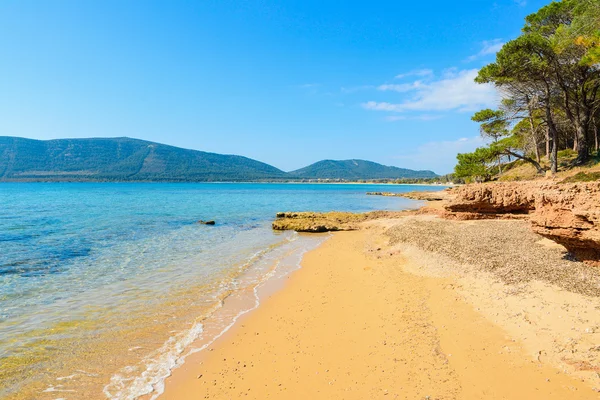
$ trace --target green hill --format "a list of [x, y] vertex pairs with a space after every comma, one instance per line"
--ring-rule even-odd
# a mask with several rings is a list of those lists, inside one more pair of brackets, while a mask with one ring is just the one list
[[244, 157], [233, 155], [224, 155], [180, 148], [142, 140], [127, 138], [62, 139], [42, 141], [15, 137], [0, 137], [0, 181], [159, 181], [180, 182], [244, 181], [266, 181], [308, 179], [362, 180], [367, 179], [429, 178], [438, 176], [430, 171], [417, 171], [385, 166], [372, 162], [360, 160], [334, 161], [325, 160], [296, 171], [287, 173], [267, 164]]
[[414, 178], [436, 178], [438, 175], [431, 171], [418, 171], [382, 165], [377, 163], [363, 160], [323, 160], [303, 168], [289, 173], [292, 176], [305, 179], [336, 179], [353, 180], [376, 179], [391, 179]]
[[241, 156], [217, 154], [185, 149], [136, 139], [122, 138], [64, 139], [43, 141], [12, 137], [0, 137], [0, 181], [240, 181], [277, 179], [287, 176], [284, 172], [272, 166]]

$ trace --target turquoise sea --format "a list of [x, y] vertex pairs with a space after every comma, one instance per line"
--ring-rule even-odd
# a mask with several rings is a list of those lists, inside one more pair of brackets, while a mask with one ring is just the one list
[[[278, 211], [355, 211], [411, 209], [420, 206], [420, 202], [394, 197], [365, 196], [368, 191], [404, 192], [418, 190], [440, 190], [440, 187], [400, 185], [310, 184], [274, 184], [28, 183], [0, 184], [0, 399], [67, 399], [94, 398], [133, 399], [142, 394], [159, 395], [163, 379], [191, 352], [199, 350], [197, 343], [208, 343], [215, 334], [226, 330], [240, 314], [257, 305], [256, 288], [272, 276], [281, 276], [298, 267], [302, 254], [327, 239], [327, 235], [301, 235], [291, 232], [273, 232], [269, 225]], [[232, 296], [247, 296], [247, 309], [224, 312], [224, 300]], [[216, 226], [200, 225], [197, 220], [216, 220]]]

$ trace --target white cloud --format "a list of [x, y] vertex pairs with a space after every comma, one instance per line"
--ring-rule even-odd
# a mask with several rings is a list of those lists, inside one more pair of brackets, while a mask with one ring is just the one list
[[469, 56], [465, 61], [469, 62], [473, 61], [485, 56], [497, 53], [502, 47], [505, 44], [502, 39], [494, 39], [489, 41], [483, 41], [481, 50], [477, 54]]
[[456, 154], [461, 153], [472, 152], [478, 147], [485, 145], [485, 141], [479, 136], [462, 138], [452, 141], [438, 141], [426, 143], [418, 147], [415, 151], [410, 154], [405, 154], [394, 157], [395, 159], [402, 160], [401, 164], [406, 168], [423, 169], [430, 169], [439, 174], [446, 174], [452, 172], [456, 162]]
[[419, 86], [413, 98], [397, 103], [369, 101], [362, 104], [363, 108], [370, 110], [393, 112], [420, 111], [444, 111], [457, 110], [462, 112], [475, 111], [481, 108], [494, 106], [497, 102], [497, 93], [494, 87], [488, 84], [478, 84], [473, 81], [478, 73], [477, 69], [457, 71], [448, 71], [442, 79]]
[[353, 93], [360, 91], [373, 89], [376, 86], [370, 85], [359, 85], [361, 86], [343, 87], [341, 88], [341, 92], [346, 94]]
[[443, 118], [443, 115], [423, 114], [422, 115], [418, 115], [409, 117], [402, 115], [394, 115], [386, 116], [385, 119], [386, 121], [393, 122], [401, 120], [413, 120], [430, 121], [439, 119]]
[[362, 107], [368, 110], [385, 111], [398, 112], [402, 111], [399, 104], [395, 104], [384, 102], [380, 102], [370, 101], [365, 103], [364, 104], [363, 102]]
[[383, 91], [394, 91], [402, 93], [412, 91], [424, 86], [423, 81], [416, 81], [412, 83], [396, 84], [384, 84], [377, 87], [378, 90]]
[[399, 74], [395, 76], [396, 79], [400, 79], [412, 76], [422, 77], [431, 76], [433, 75], [433, 70], [429, 69], [416, 69], [418, 70], [413, 70], [406, 73]]
[[403, 116], [392, 115], [390, 116], [385, 117], [386, 121], [392, 122], [401, 120], [405, 120], [406, 118], [407, 117]]
[[307, 83], [299, 85], [300, 88], [313, 88], [318, 87], [321, 85], [318, 83]]
[[439, 119], [443, 118], [443, 115], [424, 114], [413, 117], [413, 119], [415, 119], [425, 121], [430, 121]]

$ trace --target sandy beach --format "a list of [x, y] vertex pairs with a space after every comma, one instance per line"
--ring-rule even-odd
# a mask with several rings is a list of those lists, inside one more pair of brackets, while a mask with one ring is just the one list
[[[462, 260], [453, 255], [452, 246], [466, 246], [451, 240], [492, 237], [500, 228], [517, 239], [538, 240], [522, 227], [523, 221], [444, 221], [428, 216], [414, 216], [400, 219], [369, 221], [358, 231], [336, 233], [321, 246], [304, 256], [301, 269], [288, 276], [281, 288], [266, 295], [258, 309], [242, 317], [233, 328], [204, 351], [193, 355], [167, 379], [164, 393], [159, 399], [307, 399], [589, 399], [600, 398], [597, 361], [600, 319], [597, 315], [596, 276], [591, 276], [588, 290], [580, 284], [563, 285], [527, 270], [530, 279], [508, 280], [496, 269], [469, 259], [467, 251]], [[560, 269], [561, 249], [541, 241], [536, 250], [548, 257], [546, 261]], [[439, 240], [443, 251], [429, 248], [424, 237]], [[412, 243], [405, 241], [405, 232], [416, 232]], [[457, 232], [466, 232], [461, 238], [453, 239]], [[519, 262], [518, 258], [511, 266], [516, 272]]]

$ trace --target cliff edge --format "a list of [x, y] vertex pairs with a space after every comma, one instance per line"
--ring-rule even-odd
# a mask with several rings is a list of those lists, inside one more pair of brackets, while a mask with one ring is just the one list
[[445, 216], [463, 219], [499, 218], [510, 216], [527, 216], [535, 232], [564, 246], [578, 260], [600, 266], [600, 182], [563, 183], [531, 181], [523, 182], [473, 184], [458, 187], [452, 190], [454, 198], [445, 205]]

